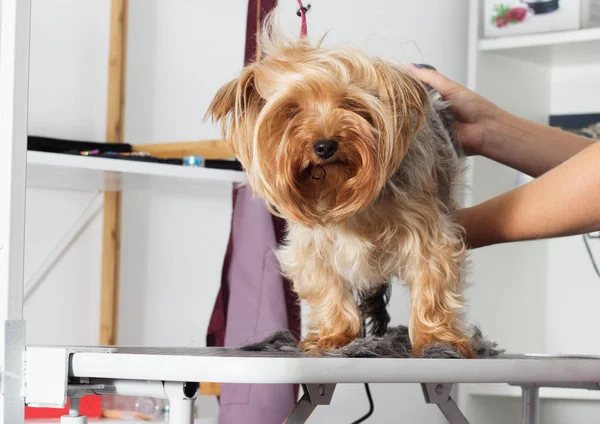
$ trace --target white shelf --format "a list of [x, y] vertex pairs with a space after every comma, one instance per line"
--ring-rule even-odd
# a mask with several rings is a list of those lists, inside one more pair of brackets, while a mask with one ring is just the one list
[[[539, 389], [540, 399], [582, 400], [600, 400], [600, 391], [581, 389], [551, 388], [543, 387]], [[468, 393], [475, 396], [490, 397], [508, 397], [521, 398], [521, 388], [514, 386], [510, 386], [506, 384], [494, 384], [483, 383], [479, 384], [468, 384]]]
[[478, 46], [480, 52], [493, 52], [512, 56], [529, 61], [560, 66], [596, 63], [600, 63], [600, 28], [590, 28], [572, 31], [566, 31], [499, 38], [480, 39]]
[[66, 189], [91, 190], [105, 190], [109, 191], [165, 187], [172, 189], [183, 187], [197, 186], [208, 182], [231, 183], [238, 183], [244, 181], [246, 173], [239, 171], [204, 168], [195, 168], [176, 165], [132, 161], [128, 160], [92, 157], [65, 154], [28, 151], [27, 158], [27, 183], [29, 187], [61, 188]]

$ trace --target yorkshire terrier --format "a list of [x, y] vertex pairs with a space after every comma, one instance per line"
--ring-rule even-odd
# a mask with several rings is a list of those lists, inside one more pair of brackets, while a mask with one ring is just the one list
[[448, 344], [466, 358], [475, 357], [463, 320], [462, 269], [467, 256], [461, 228], [452, 216], [458, 205], [455, 189], [463, 168], [463, 155], [453, 132], [448, 104], [407, 70], [389, 61], [370, 57], [358, 49], [312, 45], [304, 38], [294, 41], [287, 39], [268, 21], [264, 28], [259, 57], [243, 69], [242, 74], [219, 89], [206, 115], [221, 124], [224, 139], [247, 173], [248, 182], [256, 195], [262, 198], [272, 213], [285, 219], [288, 227], [286, 242], [277, 252], [282, 271], [292, 282], [298, 295], [310, 308], [308, 335], [300, 344], [303, 349], [311, 353], [339, 348], [361, 336], [366, 322], [376, 336], [385, 333], [389, 319], [386, 309], [388, 287], [394, 277], [402, 280], [409, 288], [411, 301], [409, 331], [413, 354], [418, 357], [431, 344]]

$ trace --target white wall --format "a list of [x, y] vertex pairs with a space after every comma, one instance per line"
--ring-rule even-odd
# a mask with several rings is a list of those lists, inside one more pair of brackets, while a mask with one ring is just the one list
[[[202, 346], [219, 279], [230, 216], [230, 187], [208, 184], [194, 193], [186, 189], [167, 193], [161, 190], [139, 191], [124, 194], [119, 342], [125, 344]], [[218, 137], [217, 128], [200, 121], [213, 92], [242, 67], [246, 0], [203, 3], [187, 0], [131, 0], [128, 48], [126, 141], [133, 143], [194, 140]], [[92, 140], [104, 140], [108, 48], [109, 0], [34, 0], [30, 130], [32, 134]], [[407, 64], [412, 61], [430, 63], [450, 77], [464, 83], [466, 78], [466, 1], [429, 0], [425, 1], [351, 1], [314, 1], [308, 19], [310, 37], [316, 38], [331, 29], [327, 42], [353, 42], [369, 51]], [[30, 343], [96, 344], [98, 336], [101, 214], [61, 261], [26, 306]], [[27, 272], [29, 276], [95, 193], [29, 190], [27, 225]], [[436, 407], [424, 405], [419, 385], [373, 385], [376, 409], [372, 422], [445, 422]], [[339, 387], [331, 407], [317, 410], [310, 422], [353, 421], [367, 410], [366, 396], [360, 384]], [[394, 324], [408, 322], [408, 300], [404, 288], [395, 287], [391, 308]], [[281, 2], [281, 18], [287, 32], [296, 34], [299, 28], [295, 1]], [[214, 400], [203, 398], [201, 406], [208, 416], [217, 413]]]
[[[109, 29], [109, 0], [57, 0], [53, 1], [33, 0], [31, 15], [30, 92], [29, 103], [29, 134], [98, 141], [104, 140], [106, 116], [107, 60]], [[100, 245], [101, 241], [102, 217], [101, 213], [68, 251], [24, 306], [24, 313], [28, 327], [27, 342], [31, 344], [97, 344], [99, 335]], [[26, 282], [50, 253], [96, 193], [57, 190], [29, 189], [27, 195], [25, 270]]]
[[[467, 30], [467, 0], [457, 0], [450, 2], [442, 0], [423, 0], [419, 1], [401, 0], [392, 1], [380, 0], [368, 1], [318, 0], [310, 2], [312, 7], [307, 16], [308, 24], [308, 34], [311, 40], [319, 40], [327, 31], [326, 46], [336, 43], [351, 44], [364, 49], [371, 54], [386, 57], [402, 64], [417, 63], [428, 63], [450, 77], [464, 83], [466, 79]], [[279, 1], [279, 17], [286, 33], [292, 36], [299, 34], [300, 22], [295, 13], [297, 6], [296, 1]]]
[[104, 141], [106, 117], [106, 102], [108, 78], [107, 56], [109, 39], [109, 0], [54, 0], [50, 1], [32, 0], [30, 74], [29, 126], [30, 134], [71, 138], [80, 138], [92, 141]]
[[550, 110], [551, 114], [568, 114], [591, 113], [600, 113], [600, 99], [597, 97], [600, 92], [600, 64], [589, 64], [587, 65], [554, 67], [551, 72], [552, 84]]
[[201, 121], [211, 100], [220, 85], [233, 78], [243, 65], [244, 56], [247, 4], [247, 0], [235, 0], [203, 2], [188, 0], [130, 0], [127, 78], [127, 95], [128, 101], [125, 137], [127, 142], [138, 143], [201, 140], [221, 137], [217, 126]]

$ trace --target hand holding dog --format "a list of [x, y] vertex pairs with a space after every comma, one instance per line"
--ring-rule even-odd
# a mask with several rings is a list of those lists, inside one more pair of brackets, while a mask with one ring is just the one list
[[456, 117], [455, 130], [463, 149], [467, 155], [481, 155], [531, 176], [538, 177], [559, 165], [592, 144], [592, 140], [546, 125], [541, 124], [513, 115], [480, 95], [432, 69], [421, 68], [413, 64], [408, 69], [423, 82], [428, 84], [437, 90], [445, 100], [451, 103], [451, 108]]
[[534, 181], [472, 207], [457, 211], [458, 219], [466, 231], [466, 242], [471, 249], [501, 243], [575, 235], [600, 230], [600, 211], [597, 206], [600, 202], [600, 168], [596, 165], [600, 159], [600, 143], [559, 129], [529, 121], [506, 112], [484, 98], [433, 70], [420, 68], [412, 64], [409, 70], [424, 82], [438, 90], [444, 99], [451, 102], [451, 107], [456, 117], [455, 130], [466, 153], [481, 155], [538, 178]]
[[454, 81], [431, 69], [423, 68], [418, 65], [412, 64], [408, 69], [420, 79], [438, 91], [444, 99], [450, 102], [450, 108], [456, 117], [455, 130], [462, 147], [467, 155], [478, 155], [482, 153], [485, 141], [494, 136], [494, 132], [489, 130], [500, 120], [500, 116], [503, 112], [500, 108], [486, 99]]

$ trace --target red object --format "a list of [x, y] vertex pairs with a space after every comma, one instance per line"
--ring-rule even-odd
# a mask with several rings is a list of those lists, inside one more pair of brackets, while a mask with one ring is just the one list
[[[60, 409], [56, 408], [43, 408], [25, 407], [25, 419], [45, 419], [60, 418], [61, 416], [68, 415], [69, 411], [69, 402], [68, 400], [65, 407]], [[84, 396], [80, 401], [80, 414], [90, 418], [100, 418], [102, 415], [101, 400], [101, 396]]]
[[506, 15], [498, 16], [496, 19], [496, 26], [499, 28], [504, 26], [508, 24], [509, 22], [509, 18], [508, 14]]
[[511, 9], [510, 9], [508, 13], [508, 18], [516, 20], [520, 22], [524, 20], [527, 14], [527, 10], [524, 8], [520, 7], [516, 7]]
[[307, 26], [306, 13], [306, 9], [303, 5], [302, 0], [297, 0], [299, 7], [299, 11], [301, 15], [301, 30], [300, 37], [302, 38], [307, 36]]

